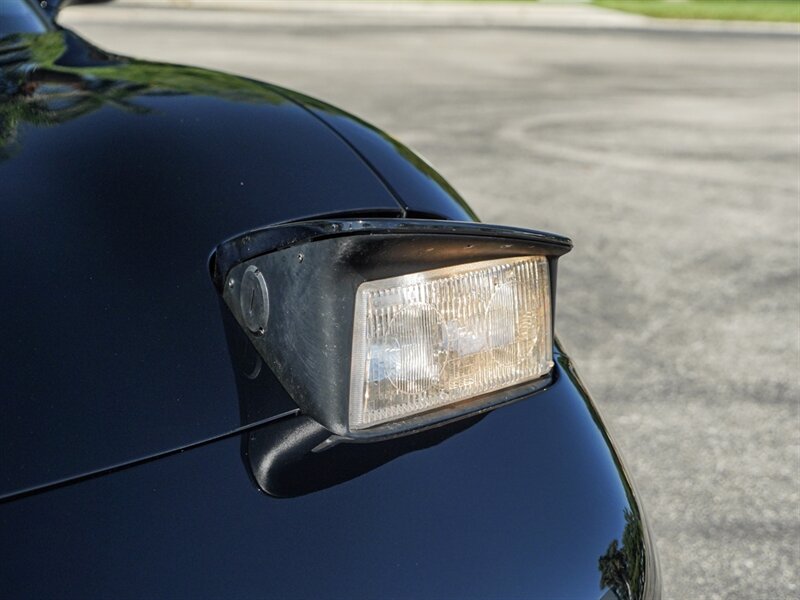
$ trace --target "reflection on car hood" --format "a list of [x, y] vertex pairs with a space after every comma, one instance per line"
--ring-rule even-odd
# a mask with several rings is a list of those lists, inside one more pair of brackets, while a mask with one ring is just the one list
[[16, 35], [0, 40], [0, 183], [3, 217], [0, 221], [0, 270], [4, 283], [0, 301], [3, 415], [0, 421], [0, 496], [98, 470], [233, 431], [242, 423], [218, 297], [208, 274], [208, 257], [217, 244], [233, 235], [275, 222], [340, 211], [397, 215], [401, 209], [384, 184], [340, 136], [302, 106], [265, 84], [201, 69], [136, 61], [105, 54], [66, 30], [37, 35]]

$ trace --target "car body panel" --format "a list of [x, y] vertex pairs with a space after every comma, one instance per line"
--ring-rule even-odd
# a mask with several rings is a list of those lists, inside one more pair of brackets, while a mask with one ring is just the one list
[[[0, 473], [0, 496], [77, 475], [235, 430], [241, 424], [218, 298], [208, 273], [208, 260], [216, 245], [228, 238], [265, 225], [325, 213], [401, 215], [401, 208], [382, 182], [334, 131], [266, 85], [204, 70], [138, 62], [106, 55], [68, 32], [6, 39], [0, 47], [3, 85], [11, 90], [0, 141], [0, 189], [3, 217], [0, 221], [0, 269], [6, 282], [0, 302], [0, 354], [6, 371], [15, 374], [0, 381], [5, 416], [0, 421], [0, 453], [9, 465]], [[47, 52], [56, 57], [44, 65], [36, 59]], [[76, 57], [89, 67], [74, 66]]]
[[473, 219], [474, 215], [456, 193], [426, 162], [379, 130], [319, 101], [273, 86], [201, 69], [141, 62], [108, 54], [56, 26], [42, 35], [18, 35], [0, 39], [0, 268], [7, 292], [0, 298], [0, 357], [8, 375], [0, 384], [4, 412], [0, 424], [0, 590], [4, 597], [342, 597], [428, 597], [659, 598], [658, 569], [641, 504], [597, 412], [566, 354], [556, 345], [554, 382], [544, 390], [489, 413], [396, 440], [335, 446], [306, 461], [289, 461], [276, 480], [282, 494], [267, 495], [257, 487], [255, 469], [275, 462], [254, 455], [288, 432], [285, 454], [291, 458], [291, 435], [307, 422], [269, 369], [253, 370], [255, 351], [212, 285], [208, 258], [219, 242], [266, 225], [320, 215]]
[[427, 215], [454, 220], [472, 221], [478, 218], [456, 190], [423, 158], [400, 142], [374, 126], [334, 106], [291, 90], [281, 89], [282, 93], [303, 105], [343, 136], [362, 157], [370, 164], [396, 196], [409, 214]]
[[[79, 597], [295, 597], [468, 598], [601, 598], [599, 560], [613, 542], [628, 537], [629, 557], [642, 577], [630, 583], [639, 598], [644, 584], [645, 536], [636, 499], [594, 407], [565, 356], [560, 355], [556, 382], [549, 391], [496, 411], [439, 444], [404, 455], [350, 481], [289, 500], [274, 498], [257, 491], [242, 459], [243, 442], [237, 436], [125, 470], [0, 505], [0, 553], [8, 558], [0, 563], [0, 576], [5, 594], [11, 597], [45, 597], [54, 587]], [[35, 563], [37, 578], [29, 577]]]

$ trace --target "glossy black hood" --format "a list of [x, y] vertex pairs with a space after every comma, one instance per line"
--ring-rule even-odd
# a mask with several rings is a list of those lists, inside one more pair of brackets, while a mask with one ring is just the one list
[[233, 431], [242, 424], [217, 293], [208, 274], [208, 257], [218, 243], [237, 234], [272, 223], [328, 213], [400, 215], [402, 209], [384, 183], [343, 138], [305, 108], [268, 85], [201, 69], [143, 62], [107, 55], [69, 32], [60, 30], [39, 35], [22, 33], [0, 40], [0, 273], [4, 285], [0, 303], [0, 353], [4, 375], [0, 381], [3, 414], [0, 420], [0, 496], [79, 475]]
[[[615, 600], [659, 600], [658, 573], [643, 515], [595, 409], [564, 355], [556, 358], [558, 378], [550, 391], [495, 411], [430, 447], [426, 444], [352, 480], [288, 500], [256, 492], [242, 465], [239, 440], [235, 437], [84, 482], [0, 505], [0, 582], [7, 597], [142, 598], [431, 598]], [[270, 425], [242, 436], [276, 435]]]
[[204, 70], [139, 62], [107, 55], [66, 31], [0, 39], [0, 277], [0, 356], [4, 369], [0, 385], [0, 589], [8, 597], [276, 597], [426, 597], [659, 598], [657, 562], [638, 498], [598, 414], [567, 357], [556, 342], [552, 385], [504, 408], [413, 435], [367, 444], [343, 444], [319, 453], [304, 451], [320, 432], [294, 406], [270, 369], [253, 369], [254, 348], [219, 297], [209, 274], [209, 254], [221, 241], [270, 223], [329, 213], [471, 219], [468, 207], [431, 167], [385, 133], [330, 106], [283, 89]]

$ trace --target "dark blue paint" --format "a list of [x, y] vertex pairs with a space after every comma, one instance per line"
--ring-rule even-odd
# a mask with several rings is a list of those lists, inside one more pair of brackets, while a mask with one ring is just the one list
[[333, 106], [290, 90], [281, 90], [289, 97], [302, 104], [346, 139], [380, 176], [397, 197], [410, 215], [426, 215], [455, 220], [474, 221], [477, 216], [453, 187], [423, 159], [403, 144], [377, 128]]
[[[0, 356], [6, 376], [0, 379], [3, 417], [0, 421], [0, 495], [80, 474], [231, 431], [242, 424], [218, 301], [208, 270], [209, 254], [225, 239], [271, 223], [323, 213], [346, 211], [397, 215], [401, 209], [382, 183], [338, 136], [303, 109], [264, 85], [206, 71], [131, 62], [111, 57], [105, 67], [72, 68], [61, 65], [30, 72], [31, 62], [13, 63], [0, 72], [4, 85], [12, 90], [6, 100], [51, 125], [37, 125], [23, 119], [3, 122], [0, 147], [0, 273], [4, 282], [0, 303]], [[42, 40], [54, 45], [66, 39], [60, 31], [21, 39], [6, 38], [3, 48], [26, 46], [41, 55]], [[80, 39], [69, 34], [70, 48]], [[174, 79], [174, 90], [163, 87]]]
[[[658, 599], [657, 570], [640, 506], [597, 413], [565, 356], [560, 355], [556, 384], [541, 393], [484, 416], [436, 444], [364, 463], [377, 465], [353, 479], [285, 500], [264, 495], [253, 482], [247, 440], [272, 425], [178, 451], [182, 447], [224, 435], [293, 406], [269, 370], [237, 389], [234, 369], [253, 368], [253, 349], [222, 325], [228, 316], [208, 273], [208, 255], [221, 241], [268, 224], [319, 214], [343, 213], [397, 217], [404, 213], [467, 220], [473, 215], [456, 193], [426, 164], [388, 136], [336, 109], [278, 88], [205, 70], [139, 62], [106, 54], [67, 31], [0, 39], [0, 270], [4, 285], [0, 303], [0, 355], [5, 375], [0, 381], [0, 596], [17, 598], [66, 597], [405, 597], [600, 598], [599, 557], [626, 532], [642, 541], [627, 545], [629, 555], [646, 566], [641, 597]], [[239, 403], [244, 394], [264, 403]], [[365, 457], [380, 446], [364, 444]], [[69, 479], [97, 470], [95, 477]]]
[[[429, 449], [412, 452], [351, 481], [299, 498], [275, 499], [256, 490], [242, 462], [240, 438], [233, 438], [114, 474], [0, 505], [0, 578], [6, 596], [36, 598], [60, 589], [72, 596], [148, 597], [153, 596], [211, 597], [253, 595], [278, 598], [393, 597], [436, 598], [600, 598], [598, 561], [611, 540], [621, 538], [623, 510], [636, 505], [612, 448], [599, 427], [594, 409], [584, 391], [560, 369], [557, 383], [548, 391], [494, 412], [471, 427]], [[37, 578], [30, 578], [30, 564], [37, 564]]]
[[48, 23], [37, 10], [30, 6], [26, 0], [3, 0], [0, 4], [0, 37], [7, 34], [20, 32], [41, 33], [48, 30]]

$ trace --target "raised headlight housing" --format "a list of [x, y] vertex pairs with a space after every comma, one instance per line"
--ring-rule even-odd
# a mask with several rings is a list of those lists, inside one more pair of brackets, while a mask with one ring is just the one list
[[491, 409], [548, 385], [552, 369], [554, 289], [557, 258], [572, 248], [569, 240], [560, 236], [513, 228], [428, 220], [340, 220], [286, 224], [252, 232], [221, 245], [215, 254], [214, 276], [227, 305], [259, 353], [303, 413], [320, 423], [337, 439], [369, 440], [402, 434]]

